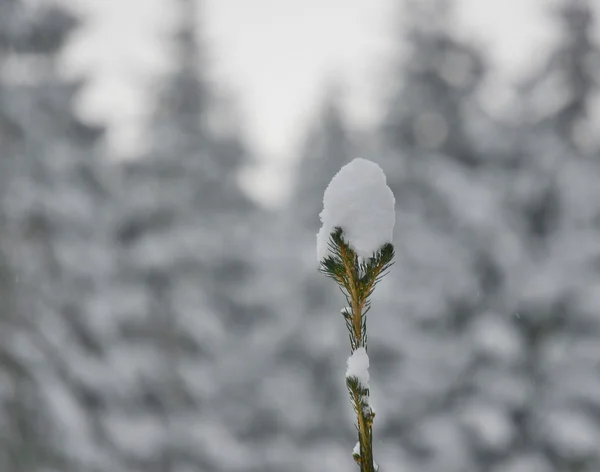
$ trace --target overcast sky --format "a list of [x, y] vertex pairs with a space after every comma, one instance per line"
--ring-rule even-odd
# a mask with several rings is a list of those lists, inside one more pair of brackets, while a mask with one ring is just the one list
[[[314, 112], [321, 86], [331, 77], [337, 75], [347, 80], [347, 104], [356, 123], [367, 122], [376, 116], [375, 103], [392, 45], [391, 39], [395, 0], [199, 0], [208, 50], [212, 77], [238, 94], [250, 138], [266, 165], [250, 179], [260, 179], [259, 196], [267, 198], [279, 195], [282, 178], [269, 178], [282, 172], [310, 114]], [[94, 79], [81, 104], [83, 113], [108, 120], [112, 126], [111, 135], [121, 150], [130, 150], [136, 143], [136, 122], [146, 112], [144, 89], [151, 85], [150, 81], [166, 64], [165, 43], [173, 18], [170, 13], [175, 0], [62, 0], [80, 8], [88, 19], [86, 27], [71, 45], [67, 55], [69, 71], [91, 73]], [[484, 38], [494, 59], [508, 73], [513, 73], [540, 53], [551, 38], [543, 7], [551, 0], [460, 0], [458, 14], [463, 29]]]

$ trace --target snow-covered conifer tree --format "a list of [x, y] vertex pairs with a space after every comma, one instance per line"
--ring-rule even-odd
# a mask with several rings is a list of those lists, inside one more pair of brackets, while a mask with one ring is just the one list
[[10, 276], [2, 285], [11, 295], [3, 294], [0, 322], [0, 377], [0, 420], [1, 424], [0, 469], [13, 471], [84, 470], [106, 467], [114, 458], [106, 450], [98, 424], [101, 413], [108, 401], [97, 373], [99, 366], [106, 362], [101, 327], [107, 313], [103, 292], [110, 269], [106, 208], [109, 175], [101, 159], [104, 128], [81, 119], [74, 111], [76, 98], [85, 84], [84, 80], [65, 80], [59, 72], [58, 60], [63, 47], [79, 21], [69, 12], [55, 4], [35, 4], [18, 0], [1, 0], [0, 5], [0, 138], [2, 142], [0, 179], [1, 261]]
[[315, 117], [309, 124], [309, 130], [303, 141], [293, 180], [291, 203], [294, 209], [294, 218], [310, 232], [314, 232], [319, 223], [318, 216], [322, 202], [321, 197], [331, 177], [341, 167], [351, 161], [355, 145], [343, 105], [343, 97], [341, 85], [331, 84], [325, 90], [323, 100], [318, 109]]
[[172, 60], [168, 71], [157, 83], [154, 105], [147, 127], [148, 145], [142, 155], [124, 165], [120, 197], [121, 206], [116, 229], [119, 250], [122, 310], [126, 320], [119, 343], [124, 351], [132, 349], [145, 355], [136, 356], [132, 366], [138, 377], [127, 388], [125, 410], [110, 419], [114, 432], [125, 445], [130, 439], [122, 422], [148, 431], [151, 446], [140, 442], [132, 452], [140, 463], [166, 470], [209, 468], [213, 470], [230, 470], [231, 464], [246, 459], [231, 422], [226, 430], [222, 423], [237, 411], [225, 409], [230, 381], [236, 380], [235, 370], [244, 373], [247, 359], [238, 352], [266, 313], [260, 302], [265, 295], [253, 285], [256, 268], [250, 229], [261, 216], [260, 208], [240, 188], [240, 172], [250, 159], [233, 109], [225, 106], [207, 71], [196, 0], [171, 0], [176, 12], [176, 29], [170, 43]]
[[303, 265], [298, 275], [301, 279], [299, 288], [303, 305], [302, 312], [310, 313], [314, 316], [328, 316], [328, 309], [332, 301], [331, 295], [315, 277], [310, 255], [313, 249], [305, 242], [318, 228], [318, 214], [322, 205], [322, 196], [332, 176], [344, 165], [350, 162], [356, 149], [356, 143], [343, 106], [341, 86], [331, 84], [325, 91], [325, 96], [313, 121], [309, 122], [309, 129], [303, 143], [292, 179], [292, 189], [288, 212], [291, 217], [287, 223], [289, 235], [287, 239], [297, 244], [298, 263]]
[[598, 94], [598, 60], [600, 53], [594, 31], [598, 21], [591, 3], [585, 0], [555, 2], [554, 18], [559, 33], [542, 62], [529, 72], [519, 91], [521, 143], [507, 199], [519, 232], [521, 257], [508, 266], [506, 295], [518, 317], [514, 322], [523, 336], [522, 369], [529, 382], [517, 412], [521, 449], [510, 461], [517, 463], [525, 456], [539, 456], [549, 470], [594, 470], [600, 467], [600, 456], [593, 444], [600, 440], [600, 422], [591, 412], [599, 407], [599, 386], [595, 372], [600, 353], [594, 346], [600, 336], [598, 292], [600, 281], [595, 263], [600, 255], [600, 235], [597, 223], [600, 216], [599, 198], [600, 166], [598, 160], [597, 118], [594, 109]]
[[[506, 182], [496, 158], [506, 159], [507, 150], [500, 145], [509, 135], [488, 116], [480, 100], [480, 91], [487, 73], [487, 58], [467, 31], [458, 31], [453, 16], [453, 1], [433, 1], [403, 2], [406, 20], [402, 34], [403, 58], [395, 60], [397, 68], [391, 76], [391, 93], [384, 104], [384, 116], [380, 125], [381, 150], [371, 158], [385, 167], [389, 185], [396, 198], [397, 223], [395, 232], [396, 268], [382, 284], [379, 293], [384, 308], [381, 316], [372, 318], [370, 332], [380, 336], [379, 349], [370, 356], [374, 367], [385, 371], [380, 389], [387, 391], [378, 410], [387, 410], [378, 422], [382, 462], [401, 464], [412, 470], [449, 471], [480, 470], [510, 448], [514, 433], [509, 411], [487, 391], [478, 388], [479, 376], [489, 368], [486, 355], [499, 356], [498, 352], [487, 353], [474, 336], [477, 331], [480, 339], [496, 330], [505, 332], [509, 343], [518, 337], [509, 318], [503, 314], [503, 268], [514, 256], [514, 231], [508, 230], [506, 210], [503, 206]], [[484, 417], [493, 418], [497, 436], [484, 429]]]

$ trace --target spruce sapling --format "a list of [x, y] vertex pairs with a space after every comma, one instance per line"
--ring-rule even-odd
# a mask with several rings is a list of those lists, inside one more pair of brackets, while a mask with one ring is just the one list
[[[325, 192], [323, 211], [320, 215], [323, 225], [317, 237], [317, 249], [321, 273], [337, 282], [349, 305], [341, 311], [349, 334], [351, 352], [346, 373], [346, 383], [357, 421], [356, 425], [358, 441], [352, 453], [362, 472], [376, 472], [379, 468], [374, 461], [373, 452], [372, 426], [375, 414], [369, 402], [369, 360], [367, 352], [367, 314], [370, 309], [370, 298], [377, 284], [386, 274], [393, 263], [394, 248], [391, 243], [393, 228], [395, 222], [394, 197], [386, 183], [385, 174], [375, 163], [362, 159], [356, 159], [338, 171]], [[328, 242], [324, 244], [325, 235], [328, 235]]]

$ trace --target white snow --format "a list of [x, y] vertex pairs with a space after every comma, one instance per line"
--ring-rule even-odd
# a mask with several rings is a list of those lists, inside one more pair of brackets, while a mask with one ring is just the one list
[[322, 226], [317, 236], [317, 254], [319, 263], [327, 256], [329, 251], [328, 244], [331, 233], [336, 226], [343, 229], [345, 238], [356, 252], [359, 257], [369, 258], [386, 243], [391, 243], [395, 221], [395, 201], [393, 193], [386, 183], [386, 176], [378, 165], [366, 159], [357, 158], [341, 168], [331, 181], [324, 194], [324, 207], [320, 215]]
[[368, 355], [364, 347], [358, 347], [348, 359], [347, 364], [346, 378], [352, 377], [356, 377], [363, 388], [369, 388], [369, 374], [368, 370], [369, 366], [369, 360]]

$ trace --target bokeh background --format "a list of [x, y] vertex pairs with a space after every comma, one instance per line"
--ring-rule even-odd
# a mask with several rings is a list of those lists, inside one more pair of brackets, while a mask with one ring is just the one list
[[282, 472], [358, 470], [351, 455], [356, 438], [343, 375], [349, 348], [341, 311], [345, 301], [334, 283], [317, 273], [315, 242], [324, 189], [336, 170], [357, 156], [372, 159], [384, 169], [396, 197], [395, 266], [376, 291], [368, 322], [376, 459], [383, 472], [596, 472], [600, 471], [600, 196], [598, 0], [114, 0], [0, 0], [0, 472]]

